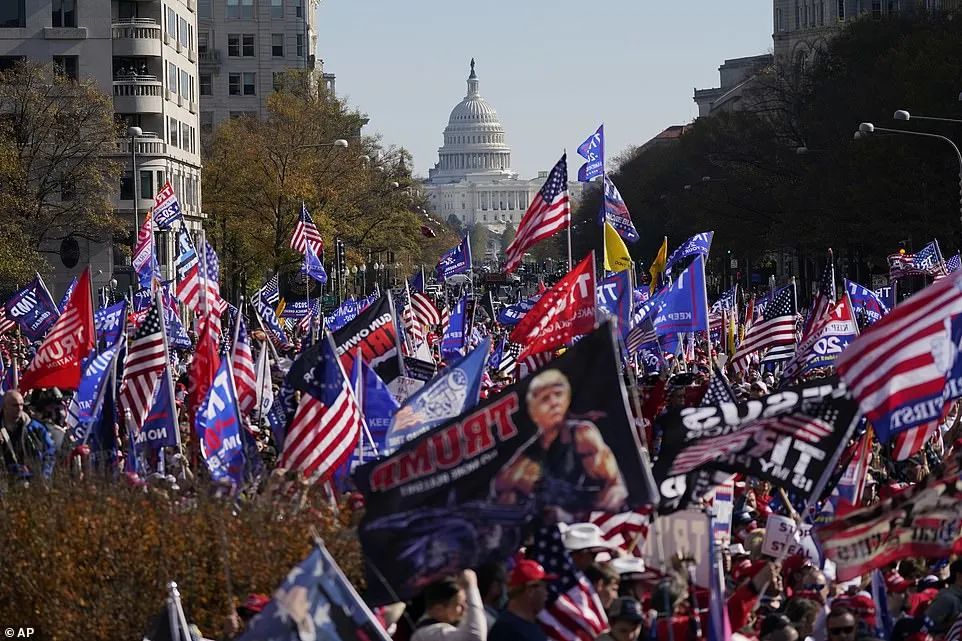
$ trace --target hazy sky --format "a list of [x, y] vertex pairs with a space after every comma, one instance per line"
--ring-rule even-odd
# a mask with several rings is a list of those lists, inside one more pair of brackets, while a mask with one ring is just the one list
[[574, 156], [579, 144], [604, 121], [609, 160], [629, 146], [641, 144], [668, 126], [688, 122], [697, 115], [692, 89], [718, 86], [718, 66], [726, 59], [770, 52], [771, 46], [772, 0], [598, 0], [591, 2], [568, 0], [322, 0], [318, 11], [319, 55], [325, 62], [325, 70], [337, 75], [337, 93], [371, 117], [366, 133], [381, 133], [384, 143], [403, 146], [413, 152], [416, 172], [423, 175], [437, 162], [437, 152], [451, 109], [464, 97], [470, 57], [476, 57], [481, 95], [496, 108], [512, 150], [512, 166], [524, 178], [534, 177], [539, 169], [550, 169], [565, 147], [569, 153], [569, 176], [574, 176], [580, 163]]

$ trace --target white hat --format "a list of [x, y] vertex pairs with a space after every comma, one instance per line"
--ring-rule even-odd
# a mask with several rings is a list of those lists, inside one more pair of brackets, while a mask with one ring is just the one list
[[563, 535], [563, 541], [565, 548], [569, 551], [575, 551], [597, 549], [608, 549], [612, 547], [609, 543], [602, 538], [602, 534], [600, 528], [594, 523], [578, 523], [570, 525]]
[[728, 546], [728, 551], [731, 556], [742, 555], [747, 555], [749, 554], [741, 543], [735, 543]]
[[640, 575], [646, 573], [646, 567], [644, 562], [641, 558], [633, 556], [625, 556], [616, 558], [611, 561], [612, 568], [624, 579], [631, 580], [636, 575]]

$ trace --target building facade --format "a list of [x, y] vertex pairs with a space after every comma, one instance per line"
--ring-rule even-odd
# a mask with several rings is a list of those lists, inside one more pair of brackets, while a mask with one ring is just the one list
[[694, 99], [698, 107], [700, 118], [714, 113], [735, 111], [745, 108], [748, 91], [752, 85], [752, 81], [760, 71], [773, 65], [773, 57], [770, 53], [765, 55], [728, 59], [719, 68], [719, 87], [706, 89], [694, 89]]
[[316, 14], [318, 0], [196, 0], [198, 9], [198, 46], [200, 67], [199, 88], [201, 112], [201, 125], [206, 132], [227, 118], [245, 115], [261, 117], [266, 114], [267, 97], [275, 90], [277, 77], [289, 69], [302, 69], [312, 72], [333, 94], [335, 78], [333, 74], [323, 74], [323, 62], [315, 56], [317, 41]]
[[[504, 129], [493, 106], [480, 95], [479, 82], [472, 58], [467, 83], [467, 95], [453, 108], [443, 135], [443, 143], [439, 150], [439, 159], [424, 182], [429, 204], [435, 215], [446, 221], [453, 217], [466, 229], [478, 224], [485, 225], [495, 235], [502, 235], [508, 227], [516, 228], [529, 204], [547, 180], [548, 172], [542, 170], [536, 178], [524, 180], [511, 167], [511, 150], [507, 143]], [[474, 248], [475, 255], [490, 260], [496, 258], [498, 238], [491, 238], [491, 245], [482, 252]], [[582, 191], [582, 183], [569, 182], [569, 192], [574, 209]]]
[[[153, 204], [153, 196], [169, 179], [187, 218], [196, 226], [201, 216], [201, 178], [196, 0], [1, 0], [0, 5], [0, 69], [23, 59], [57, 64], [68, 77], [93, 79], [102, 91], [113, 96], [115, 117], [129, 127], [139, 127], [142, 133], [135, 138], [120, 138], [113, 153], [124, 162], [124, 173], [114, 195], [115, 210], [129, 221], [132, 229]], [[55, 293], [63, 290], [70, 279], [90, 263], [96, 290], [115, 277], [121, 290], [130, 282], [129, 259], [115, 249], [113, 241], [105, 239], [104, 243], [81, 242], [79, 263], [70, 268], [58, 261], [56, 247], [44, 248], [55, 270], [50, 287]], [[158, 238], [158, 257], [170, 277], [172, 273], [173, 235], [165, 233]]]

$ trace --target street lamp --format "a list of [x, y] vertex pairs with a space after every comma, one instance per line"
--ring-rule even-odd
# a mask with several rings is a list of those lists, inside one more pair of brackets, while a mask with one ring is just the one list
[[913, 115], [908, 111], [900, 109], [894, 112], [893, 118], [898, 121], [922, 120], [931, 121], [957, 123], [962, 123], [962, 120], [940, 117], [936, 117]]
[[366, 264], [362, 263], [358, 269], [361, 274], [362, 278], [362, 294], [366, 295], [366, 274], [367, 268]]
[[[950, 139], [941, 135], [929, 133], [879, 127], [874, 126], [873, 123], [864, 122], [859, 125], [859, 128], [855, 135], [856, 140], [864, 138], [878, 131], [888, 133], [908, 135], [938, 139], [948, 143], [954, 151], [959, 162], [960, 213], [960, 223], [962, 223], [962, 153], [954, 142]], [[906, 121], [910, 117], [908, 112], [904, 112]]]
[[127, 131], [127, 135], [130, 140], [131, 157], [132, 163], [133, 200], [134, 226], [134, 240], [133, 244], [135, 248], [139, 231], [139, 179], [137, 167], [136, 148], [136, 140], [144, 135], [142, 128], [135, 126], [130, 126]]

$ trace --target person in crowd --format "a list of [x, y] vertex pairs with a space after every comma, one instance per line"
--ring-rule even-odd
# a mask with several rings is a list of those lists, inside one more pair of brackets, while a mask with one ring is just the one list
[[611, 561], [611, 565], [619, 575], [619, 596], [631, 596], [640, 602], [644, 602], [648, 591], [643, 581], [646, 570], [646, 566], [642, 558], [634, 556], [619, 556]]
[[0, 422], [0, 451], [3, 457], [4, 469], [10, 478], [22, 480], [37, 478], [50, 479], [53, 473], [56, 457], [56, 450], [54, 442], [48, 430], [44, 424], [30, 417], [24, 410], [24, 398], [17, 390], [9, 390], [4, 394], [2, 422]]
[[847, 608], [843, 607], [835, 607], [830, 610], [826, 619], [826, 623], [827, 637], [829, 641], [856, 641], [857, 623], [856, 618], [852, 612]]
[[546, 573], [543, 567], [535, 561], [525, 559], [518, 562], [508, 577], [508, 604], [488, 634], [488, 641], [547, 641], [547, 636], [536, 621], [538, 615], [545, 607], [548, 595], [547, 582], [557, 579], [556, 575]]
[[808, 641], [812, 639], [815, 622], [820, 610], [819, 604], [813, 600], [802, 597], [793, 597], [787, 601], [784, 613], [798, 633], [799, 637], [803, 641]]
[[596, 562], [589, 565], [584, 571], [586, 578], [592, 585], [598, 595], [604, 609], [608, 610], [619, 594], [619, 575], [609, 562]]
[[764, 618], [759, 629], [759, 637], [760, 641], [797, 641], [799, 638], [799, 634], [788, 617], [785, 614], [773, 613]]
[[418, 621], [410, 641], [485, 641], [487, 634], [487, 623], [475, 573], [471, 570], [463, 570], [459, 577], [443, 579], [428, 585], [424, 591], [425, 613]]
[[609, 630], [598, 636], [596, 641], [638, 641], [643, 619], [641, 604], [635, 599], [631, 597], [618, 597], [612, 601], [608, 610], [608, 618]]
[[962, 612], [962, 559], [957, 559], [950, 564], [948, 580], [945, 588], [940, 591], [926, 610], [924, 614], [924, 622], [926, 630], [934, 635], [944, 634]]
[[603, 539], [601, 529], [593, 523], [575, 523], [565, 529], [563, 535], [563, 544], [571, 557], [574, 564], [578, 569], [584, 571], [595, 562], [598, 555], [603, 552], [610, 552], [612, 546]]
[[484, 606], [485, 615], [489, 631], [494, 624], [506, 601], [507, 595], [506, 588], [507, 574], [503, 563], [492, 562], [481, 566], [477, 571], [478, 579], [478, 586]]

